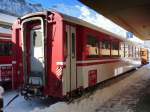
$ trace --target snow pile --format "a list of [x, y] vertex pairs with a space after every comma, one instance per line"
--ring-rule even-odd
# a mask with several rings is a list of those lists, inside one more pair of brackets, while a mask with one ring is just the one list
[[4, 93], [4, 89], [0, 86], [0, 98], [2, 98], [2, 94]]

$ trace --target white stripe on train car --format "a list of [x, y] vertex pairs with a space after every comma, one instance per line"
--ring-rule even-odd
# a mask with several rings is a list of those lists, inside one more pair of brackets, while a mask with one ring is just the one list
[[104, 59], [102, 60], [90, 60], [86, 61], [88, 60], [84, 61], [77, 61], [77, 64], [82, 63], [82, 64], [87, 63], [93, 63], [97, 62], [110, 61], [117, 61], [121, 59]]
[[12, 64], [0, 64], [0, 67], [7, 66], [12, 66]]
[[11, 40], [11, 38], [5, 37], [0, 37], [0, 39], [7, 40]]
[[[80, 61], [76, 61], [77, 65], [78, 64], [90, 63], [101, 62], [108, 61], [106, 62], [113, 61], [118, 61], [120, 60], [125, 61], [129, 61], [127, 62], [131, 61], [129, 62], [133, 61], [131, 62], [139, 60], [139, 59], [134, 60], [132, 59], [120, 58], [118, 59], [108, 59], [96, 60], [92, 60]], [[56, 62], [56, 65], [66, 65], [66, 62]]]
[[[92, 60], [80, 61], [76, 61], [77, 64], [83, 63], [81, 64], [88, 63], [93, 63], [97, 62], [110, 61], [117, 61], [121, 59], [104, 59], [102, 60]], [[56, 65], [66, 65], [66, 62], [56, 62]]]
[[56, 62], [56, 65], [66, 65], [66, 62]]

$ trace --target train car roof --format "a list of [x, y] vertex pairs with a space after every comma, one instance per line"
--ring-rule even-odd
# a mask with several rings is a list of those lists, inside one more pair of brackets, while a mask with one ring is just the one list
[[0, 34], [0, 40], [11, 40], [11, 34], [1, 33]]
[[69, 22], [70, 22], [80, 25], [87, 27], [92, 29], [106, 34], [113, 37], [113, 38], [117, 38], [117, 39], [121, 40], [130, 44], [134, 44], [139, 45], [139, 43], [131, 41], [132, 40], [129, 40], [125, 37], [118, 35], [103, 28], [99, 26], [97, 26], [93, 24], [90, 23], [78, 18], [74, 17], [61, 13], [59, 13], [63, 16], [64, 20], [65, 20]]
[[[53, 13], [57, 13], [61, 15], [64, 21], [72, 22], [73, 23], [87, 27], [97, 31], [99, 31], [113, 37], [128, 43], [131, 44], [135, 44], [139, 45], [139, 43], [128, 40], [124, 37], [116, 34], [112, 32], [108, 31], [107, 30], [103, 28], [92, 24], [78, 18], [74, 17], [61, 13], [57, 11], [49, 11], [49, 12]], [[41, 15], [46, 15], [48, 11], [44, 11], [45, 12], [41, 12], [31, 13], [26, 15], [20, 18], [23, 19], [27, 19], [27, 18], [36, 16]]]

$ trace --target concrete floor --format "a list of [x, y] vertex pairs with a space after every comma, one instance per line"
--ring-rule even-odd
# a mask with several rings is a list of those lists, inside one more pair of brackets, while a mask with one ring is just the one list
[[[141, 91], [143, 93], [143, 95], [141, 95], [139, 100], [136, 105], [135, 112], [150, 112], [150, 84], [149, 84], [143, 89], [143, 91]], [[144, 93], [143, 92], [144, 92]]]
[[[90, 93], [80, 98], [69, 104], [68, 104], [64, 102], [60, 102], [54, 103], [54, 101], [48, 100], [42, 100], [44, 101], [38, 100], [26, 101], [20, 96], [6, 108], [4, 112], [150, 112], [150, 65], [147, 65], [137, 70], [127, 73], [120, 77], [113, 80], [109, 81], [102, 86], [102, 85], [99, 86], [97, 90]], [[9, 91], [11, 92], [6, 92], [4, 96], [4, 102], [5, 104], [17, 93], [13, 91], [13, 92]]]

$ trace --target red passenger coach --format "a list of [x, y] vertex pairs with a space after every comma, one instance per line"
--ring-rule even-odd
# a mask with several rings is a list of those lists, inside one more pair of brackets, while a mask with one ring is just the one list
[[12, 81], [13, 75], [11, 74], [13, 74], [12, 59], [12, 47], [11, 34], [8, 34], [0, 33], [0, 83], [1, 85], [5, 85], [5, 83], [8, 87], [8, 85], [10, 86], [12, 85]]
[[95, 85], [103, 81], [119, 75], [130, 70], [140, 66], [141, 65], [140, 56], [140, 46], [128, 41], [123, 40], [121, 37], [79, 19], [55, 12], [46, 11], [48, 12], [38, 12], [33, 14], [29, 14], [23, 17], [19, 18], [13, 26], [13, 42], [18, 45], [17, 54], [16, 59], [16, 71], [19, 75], [18, 76], [19, 83], [23, 83], [22, 93], [25, 97], [36, 96], [47, 96], [60, 97], [69, 96], [76, 91], [84, 90], [84, 89]]

